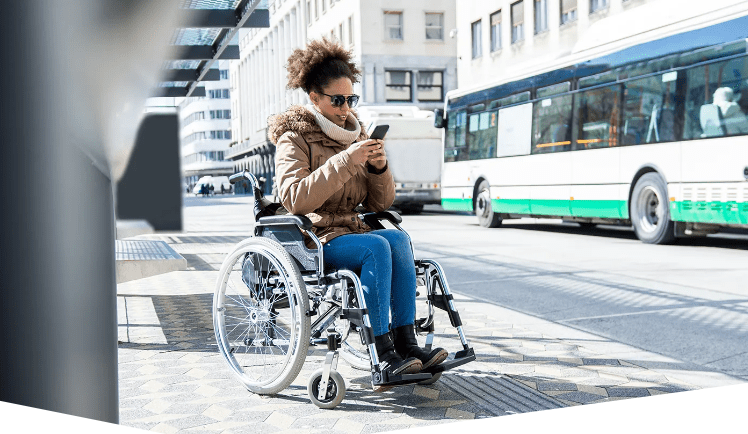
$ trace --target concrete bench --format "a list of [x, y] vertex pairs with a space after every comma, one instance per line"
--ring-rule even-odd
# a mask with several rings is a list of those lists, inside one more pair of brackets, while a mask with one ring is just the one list
[[187, 261], [175, 251], [164, 241], [146, 240], [115, 240], [116, 273], [117, 283], [121, 283], [174, 271], [187, 270]]

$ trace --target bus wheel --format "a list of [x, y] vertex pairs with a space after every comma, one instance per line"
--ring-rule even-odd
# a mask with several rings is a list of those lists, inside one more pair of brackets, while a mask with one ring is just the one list
[[653, 244], [666, 244], [671, 242], [675, 239], [674, 224], [670, 219], [669, 204], [667, 197], [667, 185], [659, 174], [651, 172], [643, 175], [637, 182], [632, 193], [630, 208], [630, 216], [637, 237], [643, 242]]
[[493, 211], [491, 203], [490, 188], [488, 181], [484, 180], [480, 183], [475, 199], [474, 206], [475, 213], [479, 220], [480, 225], [484, 227], [493, 228], [500, 226], [502, 222], [502, 220], [498, 214]]

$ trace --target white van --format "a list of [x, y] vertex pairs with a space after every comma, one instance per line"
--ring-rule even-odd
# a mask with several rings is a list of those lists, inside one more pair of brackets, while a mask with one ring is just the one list
[[[200, 194], [201, 186], [206, 183], [209, 187], [213, 186], [212, 194], [227, 193], [231, 192], [231, 185], [227, 176], [202, 176], [196, 183], [193, 189], [193, 194], [198, 195]], [[223, 190], [220, 188], [223, 187]]]
[[385, 137], [385, 148], [396, 188], [395, 207], [405, 214], [418, 214], [423, 208], [424, 204], [441, 204], [440, 179], [441, 175], [442, 153], [441, 130], [433, 127], [434, 117], [433, 112], [421, 110], [414, 106], [364, 106], [357, 109], [360, 121], [368, 128], [381, 124], [389, 124], [389, 129]]

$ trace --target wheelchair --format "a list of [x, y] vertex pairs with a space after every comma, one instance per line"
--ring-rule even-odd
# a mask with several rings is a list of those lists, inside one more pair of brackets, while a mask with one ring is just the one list
[[[350, 270], [325, 268], [323, 245], [312, 232], [312, 223], [307, 217], [298, 215], [274, 215], [281, 206], [264, 198], [254, 174], [245, 171], [229, 177], [232, 184], [244, 180], [249, 181], [254, 197], [254, 235], [238, 243], [222, 264], [217, 280], [212, 311], [215, 334], [219, 351], [235, 375], [251, 392], [262, 395], [278, 393], [288, 387], [298, 376], [310, 347], [327, 346], [324, 366], [312, 374], [308, 382], [307, 392], [312, 402], [320, 408], [334, 408], [342, 401], [346, 390], [345, 382], [336, 369], [340, 355], [355, 368], [370, 370], [372, 387], [376, 389], [414, 383], [428, 384], [437, 381], [443, 372], [475, 360], [475, 354], [468, 342], [441, 266], [434, 260], [415, 260], [415, 266], [418, 284], [426, 288], [426, 316], [415, 320], [416, 333], [426, 335], [426, 347], [430, 349], [434, 336], [434, 317], [436, 308], [445, 311], [463, 346], [443, 362], [414, 374], [393, 375], [379, 366], [373, 333], [359, 276]], [[374, 229], [384, 229], [382, 221], [388, 221], [399, 230], [402, 219], [394, 211], [360, 214], [366, 224]], [[309, 249], [305, 243], [304, 234], [312, 239], [317, 249]], [[359, 349], [354, 341], [357, 334], [360, 341]]]

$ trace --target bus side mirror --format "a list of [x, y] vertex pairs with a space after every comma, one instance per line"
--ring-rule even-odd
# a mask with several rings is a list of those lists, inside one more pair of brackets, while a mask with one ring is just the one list
[[439, 108], [434, 110], [435, 117], [434, 118], [434, 127], [437, 128], [444, 128], [445, 126], [444, 110]]

